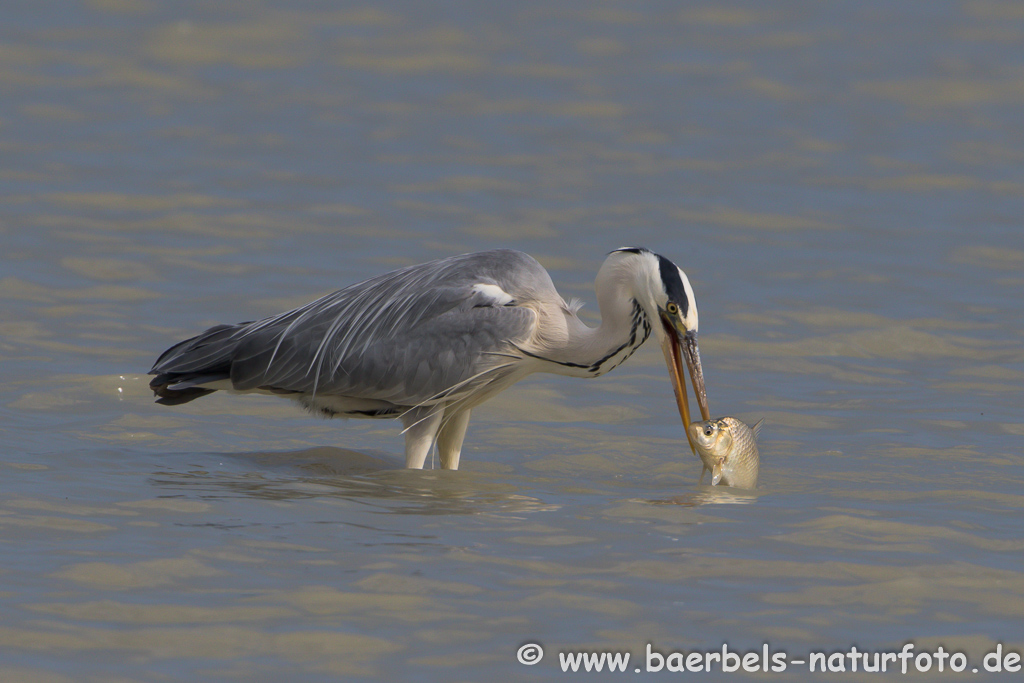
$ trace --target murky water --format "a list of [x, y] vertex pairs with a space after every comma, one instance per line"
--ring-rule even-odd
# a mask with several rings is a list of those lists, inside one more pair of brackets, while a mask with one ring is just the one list
[[[639, 668], [648, 643], [661, 652], [722, 649], [789, 652], [916, 649], [965, 652], [974, 668], [996, 644], [1023, 647], [1024, 323], [1024, 126], [1024, 12], [1016, 2], [660, 3], [218, 3], [97, 0], [71, 5], [9, 1], [0, 8], [0, 531], [0, 680], [22, 682], [113, 681], [537, 680], [560, 677], [558, 651], [630, 651]], [[210, 324], [262, 317], [389, 268], [458, 252], [510, 245], [538, 256], [565, 295], [585, 298], [594, 317], [593, 276], [608, 249], [643, 244], [680, 262], [696, 288], [711, 412], [765, 420], [760, 490], [751, 494], [699, 486], [658, 349], [649, 348], [600, 381], [535, 376], [476, 412], [459, 472], [403, 471], [397, 423], [319, 421], [274, 398], [215, 396], [175, 408], [153, 405], [144, 374], [162, 349]], [[519, 646], [542, 643], [545, 659], [528, 669], [515, 661]]]

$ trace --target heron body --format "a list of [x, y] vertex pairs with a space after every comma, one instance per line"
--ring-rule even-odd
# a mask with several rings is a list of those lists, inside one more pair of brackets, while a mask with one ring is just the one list
[[514, 250], [497, 250], [449, 257], [393, 271], [340, 290], [301, 307], [259, 321], [216, 326], [165, 351], [153, 365], [151, 385], [161, 404], [184, 403], [218, 390], [266, 393], [291, 397], [310, 410], [329, 417], [400, 418], [405, 428], [407, 467], [421, 469], [435, 444], [442, 468], [457, 468], [472, 408], [530, 374], [541, 371], [580, 377], [598, 377], [623, 363], [654, 331], [662, 344], [685, 425], [689, 420], [681, 357], [685, 357], [703, 417], [708, 415], [696, 338], [698, 310], [686, 275], [668, 260], [642, 248], [622, 248], [611, 253], [598, 273], [595, 286], [603, 321], [593, 329], [576, 317], [579, 305], [567, 303], [556, 290], [547, 271], [532, 257]]

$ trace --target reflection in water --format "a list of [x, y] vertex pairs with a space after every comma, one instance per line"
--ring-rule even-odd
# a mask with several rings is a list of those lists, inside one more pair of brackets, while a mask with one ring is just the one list
[[[218, 466], [229, 465], [227, 470], [194, 469], [178, 472], [165, 470], [151, 477], [152, 484], [163, 489], [173, 489], [206, 498], [242, 496], [273, 501], [287, 501], [309, 499], [346, 499], [377, 508], [384, 514], [443, 515], [460, 514], [498, 514], [551, 511], [560, 507], [520, 493], [524, 482], [499, 480], [492, 475], [460, 471], [428, 470], [407, 470], [396, 458], [334, 448], [319, 447], [289, 452], [266, 452], [217, 454]], [[239, 466], [253, 466], [252, 470], [239, 473], [232, 471]]]
[[678, 505], [688, 507], [694, 507], [706, 505], [726, 504], [733, 505], [746, 505], [756, 503], [759, 497], [766, 493], [762, 490], [750, 490], [736, 489], [729, 487], [700, 485], [699, 490], [691, 493], [681, 494], [665, 499], [656, 499], [648, 502], [657, 505]]

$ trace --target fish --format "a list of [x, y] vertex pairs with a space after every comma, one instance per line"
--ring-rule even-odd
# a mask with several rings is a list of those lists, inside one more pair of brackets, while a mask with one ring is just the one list
[[712, 486], [721, 484], [738, 488], [753, 489], [757, 487], [759, 472], [759, 453], [756, 440], [764, 419], [758, 421], [752, 428], [734, 417], [723, 417], [689, 424], [687, 430], [691, 440], [703, 464], [700, 480], [702, 484], [705, 472], [712, 472]]

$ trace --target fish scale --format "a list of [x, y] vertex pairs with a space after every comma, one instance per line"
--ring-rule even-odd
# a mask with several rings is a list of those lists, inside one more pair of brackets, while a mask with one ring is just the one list
[[712, 486], [721, 484], [738, 488], [753, 489], [757, 487], [759, 472], [759, 453], [756, 440], [763, 422], [763, 418], [752, 427], [733, 417], [723, 417], [692, 423], [688, 426], [688, 431], [697, 453], [703, 464], [700, 481], [702, 482], [705, 472], [712, 472]]

